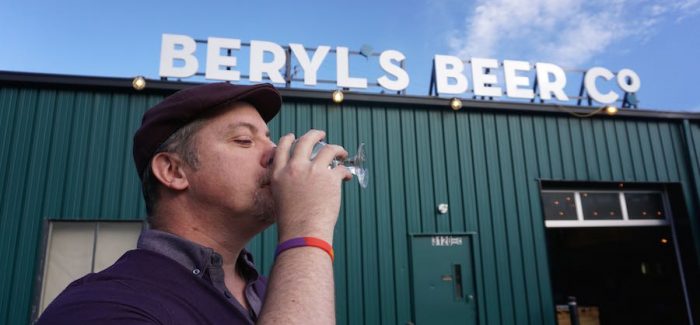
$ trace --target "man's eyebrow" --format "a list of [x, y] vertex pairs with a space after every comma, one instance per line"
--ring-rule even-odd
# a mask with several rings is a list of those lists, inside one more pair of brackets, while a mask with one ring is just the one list
[[[258, 127], [257, 127], [251, 123], [247, 122], [235, 122], [237, 123], [232, 123], [227, 126], [227, 132], [231, 132], [238, 128], [247, 128], [253, 133], [257, 133], [258, 131]], [[265, 134], [269, 139], [270, 133], [269, 128], [265, 130]]]

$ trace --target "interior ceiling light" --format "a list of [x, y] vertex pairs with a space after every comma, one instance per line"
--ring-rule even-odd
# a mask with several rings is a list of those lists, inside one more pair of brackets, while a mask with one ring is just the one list
[[461, 109], [463, 106], [461, 99], [455, 97], [450, 100], [449, 104], [452, 110], [456, 111]]
[[146, 86], [146, 81], [144, 77], [142, 76], [138, 76], [134, 78], [132, 82], [132, 86], [135, 90], [139, 91], [144, 89]]
[[342, 91], [338, 89], [338, 90], [333, 91], [332, 95], [332, 99], [334, 103], [339, 104], [344, 100], [344, 95]]

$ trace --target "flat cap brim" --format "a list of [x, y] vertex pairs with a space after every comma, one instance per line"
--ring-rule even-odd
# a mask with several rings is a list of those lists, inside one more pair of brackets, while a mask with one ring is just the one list
[[139, 177], [143, 177], [144, 172], [156, 150], [176, 131], [207, 113], [227, 102], [234, 101], [240, 101], [247, 102], [254, 106], [267, 124], [279, 112], [282, 102], [280, 94], [271, 84], [239, 85], [224, 83], [210, 83], [187, 88], [179, 91], [169, 96], [146, 112], [143, 117], [141, 127], [136, 131], [133, 141], [133, 157]]

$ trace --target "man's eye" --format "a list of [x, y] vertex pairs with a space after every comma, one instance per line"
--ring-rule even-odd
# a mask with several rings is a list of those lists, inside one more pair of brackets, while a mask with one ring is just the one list
[[241, 145], [251, 145], [253, 141], [248, 139], [235, 139], [234, 142]]

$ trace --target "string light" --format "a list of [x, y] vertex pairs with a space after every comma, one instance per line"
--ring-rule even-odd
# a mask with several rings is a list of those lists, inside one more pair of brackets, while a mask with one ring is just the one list
[[613, 116], [620, 110], [616, 107], [608, 104], [598, 108], [588, 113], [583, 114], [575, 112], [575, 111], [568, 107], [559, 105], [555, 105], [555, 107], [572, 115], [576, 117], [583, 118], [587, 118], [595, 115], [603, 111], [605, 111], [608, 115]]
[[138, 76], [134, 78], [132, 82], [132, 86], [135, 90], [139, 91], [144, 89], [146, 86], [146, 81], [144, 77], [142, 76]]
[[461, 99], [455, 97], [450, 100], [449, 104], [452, 110], [456, 111], [461, 109], [463, 106]]
[[332, 95], [332, 99], [334, 103], [338, 104], [342, 103], [344, 99], [344, 95], [342, 91], [338, 89], [338, 90], [333, 91]]
[[608, 105], [604, 107], [607, 114], [611, 116], [615, 115], [618, 111], [618, 108], [612, 105]]

